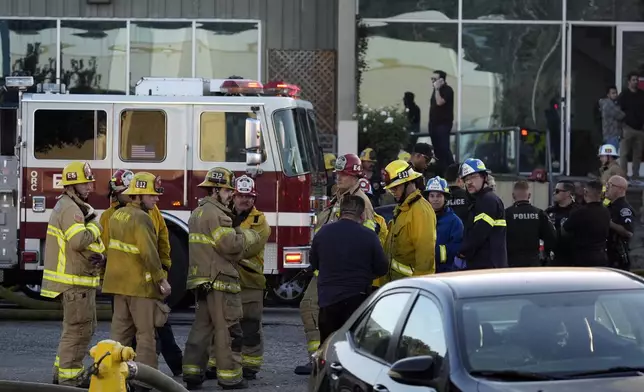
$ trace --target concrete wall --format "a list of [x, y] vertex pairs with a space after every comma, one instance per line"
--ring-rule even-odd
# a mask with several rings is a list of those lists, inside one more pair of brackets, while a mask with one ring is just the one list
[[0, 0], [0, 18], [4, 16], [37, 18], [42, 17], [132, 18], [176, 18], [197, 19], [201, 18], [242, 19], [257, 19], [263, 22], [264, 49], [297, 49], [301, 50], [336, 49], [337, 45], [338, 0], [112, 0], [106, 5], [89, 5], [86, 0]]

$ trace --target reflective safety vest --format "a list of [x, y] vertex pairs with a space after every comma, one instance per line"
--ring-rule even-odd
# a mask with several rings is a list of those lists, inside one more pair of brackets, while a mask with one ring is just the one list
[[47, 229], [44, 257], [44, 267], [41, 291], [43, 297], [54, 298], [73, 287], [82, 287], [95, 288], [100, 285], [100, 268], [95, 267], [88, 259], [94, 253], [102, 253], [106, 250], [101, 238], [101, 228], [96, 219], [85, 224], [85, 216], [77, 203], [68, 194], [63, 194], [59, 198], [57, 203], [52, 212]]

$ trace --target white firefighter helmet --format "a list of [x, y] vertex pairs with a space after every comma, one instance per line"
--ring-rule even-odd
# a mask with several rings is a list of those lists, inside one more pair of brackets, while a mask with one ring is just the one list
[[611, 144], [605, 144], [600, 147], [598, 154], [598, 156], [602, 156], [602, 155], [615, 157], [619, 157], [619, 154], [617, 148]]

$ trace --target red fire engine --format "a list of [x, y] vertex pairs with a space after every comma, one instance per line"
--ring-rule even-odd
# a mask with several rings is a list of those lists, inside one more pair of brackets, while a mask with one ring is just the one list
[[247, 173], [255, 177], [259, 195], [255, 206], [265, 213], [273, 232], [265, 249], [265, 270], [271, 291], [284, 301], [297, 300], [305, 286], [307, 277], [300, 272], [307, 266], [307, 251], [311, 233], [311, 206], [316, 205], [317, 189], [323, 190], [325, 179], [323, 156], [317, 137], [314, 111], [311, 103], [297, 98], [298, 87], [280, 82], [262, 84], [256, 81], [241, 79], [209, 80], [197, 79], [142, 78], [136, 86], [134, 95], [98, 95], [66, 94], [64, 85], [38, 84], [36, 93], [25, 93], [33, 83], [32, 77], [8, 77], [5, 88], [20, 90], [15, 154], [0, 157], [0, 280], [5, 285], [22, 285], [30, 294], [36, 294], [41, 280], [46, 229], [50, 214], [62, 189], [60, 184], [62, 168], [72, 160], [88, 161], [96, 178], [95, 191], [90, 197], [89, 203], [99, 212], [109, 207], [107, 183], [116, 169], [125, 168], [135, 171], [147, 171], [161, 176], [165, 190], [159, 204], [169, 229], [173, 266], [170, 276], [174, 291], [182, 292], [187, 272], [188, 252], [187, 221], [199, 198], [204, 196], [196, 186], [211, 167], [224, 166], [239, 175]]

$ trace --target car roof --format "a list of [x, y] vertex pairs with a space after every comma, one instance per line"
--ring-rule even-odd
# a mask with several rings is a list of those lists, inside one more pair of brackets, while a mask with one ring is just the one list
[[539, 267], [537, 268], [514, 268], [475, 270], [431, 275], [398, 281], [400, 286], [415, 286], [429, 291], [451, 289], [452, 296], [459, 299], [527, 294], [611, 290], [621, 290], [644, 289], [644, 280], [634, 274], [609, 268], [589, 268]]

